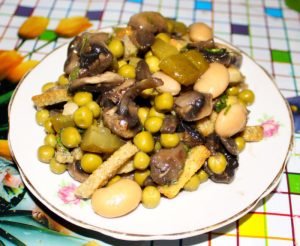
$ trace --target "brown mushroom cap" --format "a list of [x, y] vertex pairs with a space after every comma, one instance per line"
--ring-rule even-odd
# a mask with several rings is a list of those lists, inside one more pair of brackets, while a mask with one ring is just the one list
[[92, 76], [103, 72], [112, 67], [113, 61], [113, 55], [108, 49], [106, 45], [109, 35], [108, 33], [98, 32], [87, 32], [75, 37], [68, 47], [67, 59], [64, 65], [64, 70], [67, 75], [72, 73], [73, 69], [78, 69], [78, 77]]
[[[104, 111], [103, 114], [103, 119], [105, 126], [107, 126], [112, 132], [121, 137], [127, 139], [134, 137], [141, 129], [141, 125], [136, 122], [136, 119], [125, 117], [117, 113], [117, 106], [112, 108]], [[130, 127], [130, 125], [135, 125], [133, 124], [136, 123], [135, 127]], [[135, 121], [130, 124], [130, 120]], [[136, 113], [137, 115], [137, 110]]]
[[71, 177], [75, 179], [77, 181], [82, 183], [83, 182], [89, 177], [89, 174], [83, 171], [80, 166], [80, 162], [78, 161], [76, 161], [69, 164], [68, 165], [68, 171]]
[[202, 93], [195, 91], [188, 91], [183, 93], [178, 97], [176, 98], [174, 102], [175, 108], [176, 113], [183, 119], [186, 121], [194, 121], [199, 120], [211, 114], [213, 106], [212, 103], [212, 98], [211, 94]]
[[154, 182], [161, 185], [169, 184], [176, 181], [179, 177], [183, 169], [185, 161], [187, 154], [184, 148], [183, 144], [179, 144], [177, 147], [168, 149], [161, 149], [151, 157], [151, 161], [150, 165], [151, 171], [150, 175]]
[[167, 22], [166, 20], [160, 13], [156, 12], [148, 11], [144, 11], [146, 12], [139, 13], [132, 16], [131, 17], [128, 23], [128, 26], [130, 26], [137, 30], [139, 29], [146, 30], [146, 31], [154, 33], [165, 32], [168, 30]]
[[110, 88], [114, 86], [116, 86], [124, 82], [124, 78], [118, 74], [113, 72], [107, 71], [105, 72], [97, 75], [80, 78], [71, 81], [68, 89], [71, 93], [72, 92], [83, 89], [84, 90], [94, 92], [100, 91], [105, 87]]

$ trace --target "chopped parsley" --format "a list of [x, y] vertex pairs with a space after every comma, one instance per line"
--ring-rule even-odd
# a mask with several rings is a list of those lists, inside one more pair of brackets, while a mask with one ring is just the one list
[[219, 97], [219, 98], [215, 104], [215, 106], [214, 107], [216, 112], [218, 113], [223, 109], [227, 107], [226, 101], [227, 101], [228, 96], [225, 94], [223, 94], [223, 95]]
[[69, 81], [72, 81], [78, 78], [79, 74], [79, 69], [80, 71], [79, 67], [75, 67], [71, 72], [69, 75]]

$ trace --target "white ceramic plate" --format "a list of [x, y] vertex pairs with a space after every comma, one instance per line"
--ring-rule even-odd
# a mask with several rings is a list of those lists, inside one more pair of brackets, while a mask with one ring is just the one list
[[9, 138], [10, 146], [15, 160], [21, 172], [24, 181], [28, 188], [42, 203], [59, 216], [79, 226], [99, 232], [116, 238], [128, 240], [177, 239], [198, 235], [208, 231], [216, 229], [236, 220], [248, 212], [265, 196], [275, 188], [285, 167], [292, 145], [293, 125], [290, 111], [285, 101], [269, 75], [251, 59], [243, 53], [243, 62], [241, 70], [246, 77], [246, 81], [255, 93], [256, 97], [255, 104], [250, 107], [249, 125], [264, 124], [265, 132], [268, 136], [262, 141], [258, 143], [247, 144], [245, 151], [240, 155], [240, 165], [236, 173], [234, 181], [230, 184], [217, 184], [209, 181], [201, 185], [196, 192], [181, 192], [174, 200], [162, 199], [160, 205], [154, 209], [146, 209], [141, 205], [133, 212], [123, 217], [112, 219], [103, 218], [94, 213], [89, 203], [76, 200], [72, 192], [77, 184], [67, 173], [60, 175], [51, 174], [48, 165], [37, 161], [37, 148], [43, 144], [44, 133], [43, 128], [38, 126], [35, 121], [35, 110], [31, 100], [32, 96], [40, 93], [42, 85], [49, 81], [55, 81], [63, 71], [63, 65], [66, 58], [67, 44], [58, 48], [51, 53], [23, 79], [16, 90], [10, 103], [9, 116], [10, 125]]

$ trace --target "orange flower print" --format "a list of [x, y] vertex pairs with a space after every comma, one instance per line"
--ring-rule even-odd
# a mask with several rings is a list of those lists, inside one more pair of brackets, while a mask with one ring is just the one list
[[21, 38], [26, 39], [33, 39], [41, 35], [47, 27], [49, 22], [49, 19], [45, 17], [39, 16], [31, 16], [23, 23], [19, 29], [18, 34]]
[[9, 70], [15, 67], [22, 62], [23, 58], [19, 52], [12, 50], [8, 50], [10, 51], [4, 51], [0, 53], [0, 65], [1, 63], [0, 70], [0, 80], [5, 78], [6, 77]]
[[72, 17], [61, 19], [55, 31], [58, 35], [64, 37], [69, 38], [75, 36], [84, 31], [88, 28], [92, 26], [92, 24], [90, 23], [88, 18], [84, 17], [74, 16], [76, 17]]
[[12, 82], [15, 83], [21, 80], [24, 75], [30, 70], [36, 66], [39, 62], [40, 61], [34, 60], [28, 60], [21, 63], [15, 67], [9, 70], [7, 74], [7, 79]]
[[0, 140], [0, 156], [10, 160], [12, 159], [9, 148], [8, 141], [9, 140]]

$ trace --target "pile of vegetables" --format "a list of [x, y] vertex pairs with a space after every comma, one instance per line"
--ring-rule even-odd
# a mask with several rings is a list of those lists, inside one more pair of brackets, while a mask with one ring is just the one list
[[[127, 27], [116, 27], [112, 33], [96, 32], [85, 32], [75, 38], [69, 45], [63, 74], [54, 82], [45, 83], [41, 94], [33, 97], [33, 101], [37, 109], [36, 116], [37, 123], [45, 128], [46, 135], [44, 143], [38, 150], [38, 160], [48, 163], [52, 172], [60, 174], [67, 170], [74, 179], [84, 184], [96, 171], [101, 176], [100, 170], [106, 175], [102, 189], [110, 189], [116, 182], [133, 181], [127, 187], [134, 187], [134, 206], [114, 215], [98, 212], [99, 208], [94, 208], [97, 213], [109, 217], [121, 216], [134, 209], [141, 200], [146, 208], [153, 208], [157, 206], [162, 195], [171, 198], [175, 197], [181, 189], [188, 191], [197, 190], [199, 184], [209, 179], [215, 182], [230, 183], [238, 166], [238, 155], [245, 147], [246, 142], [261, 141], [263, 129], [259, 126], [246, 126], [249, 113], [247, 107], [255, 101], [255, 94], [249, 89], [240, 70], [242, 57], [239, 52], [214, 41], [212, 29], [203, 23], [195, 23], [187, 27], [184, 23], [169, 19], [156, 12], [142, 12], [131, 17]], [[131, 141], [138, 150], [116, 170], [108, 168], [109, 158]], [[191, 157], [193, 152], [204, 162], [196, 166]], [[101, 190], [92, 199], [93, 204], [98, 204]], [[195, 171], [187, 170], [188, 161]], [[198, 146], [204, 148], [202, 157]], [[180, 183], [181, 186], [173, 192], [173, 188]], [[115, 155], [113, 160], [119, 160]]]

